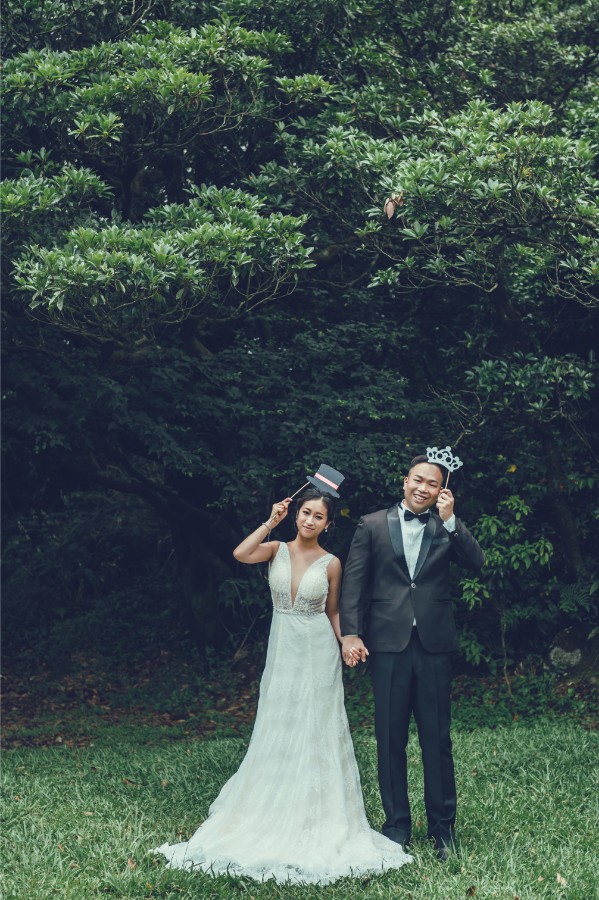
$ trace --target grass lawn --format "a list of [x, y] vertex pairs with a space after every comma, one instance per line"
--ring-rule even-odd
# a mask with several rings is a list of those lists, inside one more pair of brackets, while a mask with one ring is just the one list
[[[6, 900], [47, 900], [52, 897], [81, 899], [101, 897], [152, 898], [414, 898], [425, 900], [559, 898], [587, 900], [597, 897], [597, 855], [599, 734], [563, 717], [523, 721], [495, 728], [455, 729], [454, 739], [459, 801], [459, 853], [445, 865], [438, 862], [426, 841], [419, 750], [415, 734], [411, 737], [409, 756], [415, 827], [414, 864], [384, 875], [359, 880], [345, 879], [327, 887], [293, 887], [165, 869], [163, 859], [147, 852], [154, 846], [187, 838], [207, 814], [208, 806], [244, 754], [248, 737], [145, 740], [131, 728], [107, 741], [82, 747], [60, 746], [6, 750], [3, 755], [2, 897]], [[382, 814], [376, 780], [375, 744], [370, 727], [355, 729], [354, 739], [368, 814], [373, 827], [380, 827]]]

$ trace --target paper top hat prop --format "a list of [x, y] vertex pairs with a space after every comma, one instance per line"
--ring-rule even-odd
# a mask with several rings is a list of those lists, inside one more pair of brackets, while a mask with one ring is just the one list
[[[346, 477], [330, 466], [323, 464], [313, 476], [306, 476], [309, 480], [288, 499], [292, 499], [311, 483], [322, 491], [327, 493], [336, 498], [340, 496], [337, 490]], [[276, 518], [276, 513], [264, 524], [268, 527], [272, 521]]]
[[331, 495], [336, 498], [339, 498], [338, 489], [345, 478], [342, 474], [330, 466], [323, 464], [313, 476], [306, 476], [309, 482], [321, 490]]

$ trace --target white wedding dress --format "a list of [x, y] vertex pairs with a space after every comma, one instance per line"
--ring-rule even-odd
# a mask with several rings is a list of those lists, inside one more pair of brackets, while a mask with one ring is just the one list
[[291, 566], [288, 545], [282, 542], [268, 572], [274, 611], [254, 730], [245, 758], [210, 807], [209, 816], [188, 842], [160, 846], [155, 852], [165, 854], [170, 868], [199, 868], [214, 874], [246, 875], [259, 880], [274, 878], [278, 882], [327, 884], [341, 877], [377, 873], [412, 861], [400, 846], [370, 828], [365, 814], [359, 777], [345, 710], [338, 642], [324, 608], [328, 591], [327, 568], [332, 554], [317, 559], [303, 575], [294, 603], [291, 596]]

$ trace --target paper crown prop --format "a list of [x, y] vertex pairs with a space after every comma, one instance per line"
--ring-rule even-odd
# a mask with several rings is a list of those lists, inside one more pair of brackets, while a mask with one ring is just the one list
[[429, 463], [435, 463], [443, 466], [452, 472], [461, 467], [463, 463], [458, 456], [453, 456], [450, 445], [441, 450], [436, 447], [427, 447], [427, 458]]
[[440, 465], [447, 469], [448, 473], [445, 485], [446, 487], [451, 473], [459, 468], [464, 464], [458, 457], [452, 454], [450, 445], [440, 449], [436, 447], [427, 447], [426, 455], [429, 463]]

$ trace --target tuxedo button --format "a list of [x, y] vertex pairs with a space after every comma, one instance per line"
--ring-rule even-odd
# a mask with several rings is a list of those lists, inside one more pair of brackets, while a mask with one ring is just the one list
[[412, 582], [411, 584], [411, 588], [414, 589], [416, 588], [416, 584]]

